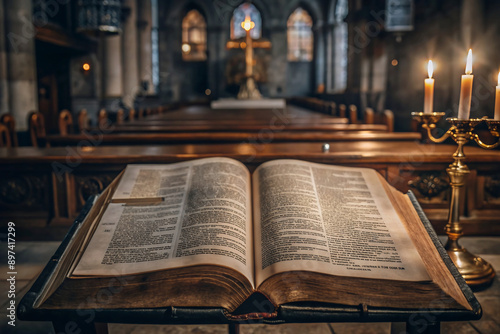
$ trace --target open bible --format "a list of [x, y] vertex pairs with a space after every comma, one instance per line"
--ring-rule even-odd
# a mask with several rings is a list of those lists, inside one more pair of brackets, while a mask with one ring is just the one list
[[394, 189], [375, 170], [324, 165], [295, 160], [277, 160], [264, 163], [251, 174], [241, 162], [227, 158], [209, 158], [166, 165], [129, 165], [99, 198], [66, 249], [49, 284], [37, 301], [37, 307], [52, 309], [63, 308], [148, 308], [173, 306], [180, 307], [217, 307], [233, 313], [253, 295], [265, 296], [275, 307], [291, 303], [321, 303], [388, 308], [434, 308], [471, 310], [469, 303], [435, 246], [408, 196]]

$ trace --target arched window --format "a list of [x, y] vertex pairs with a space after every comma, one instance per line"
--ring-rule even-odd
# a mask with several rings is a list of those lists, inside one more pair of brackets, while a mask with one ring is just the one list
[[207, 38], [206, 23], [204, 18], [199, 11], [193, 9], [187, 13], [182, 22], [182, 56], [184, 61], [202, 61], [206, 60]]
[[348, 64], [348, 24], [344, 21], [348, 13], [348, 0], [338, 0], [335, 12], [334, 39], [334, 51], [333, 74], [333, 89], [336, 91], [340, 91], [345, 90], [347, 86]]
[[231, 20], [231, 39], [237, 39], [246, 36], [245, 30], [241, 26], [241, 24], [245, 19], [248, 15], [255, 24], [254, 28], [250, 32], [252, 38], [257, 39], [261, 37], [262, 31], [262, 21], [260, 13], [257, 8], [253, 4], [247, 3], [243, 3], [238, 7], [234, 10], [232, 19]]
[[312, 30], [313, 20], [307, 11], [299, 7], [289, 16], [287, 23], [288, 56], [288, 61], [312, 61], [313, 57], [313, 43], [314, 39]]

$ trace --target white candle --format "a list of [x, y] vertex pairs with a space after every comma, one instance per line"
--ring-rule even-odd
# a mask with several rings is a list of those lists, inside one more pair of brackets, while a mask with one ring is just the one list
[[458, 119], [469, 119], [471, 103], [472, 89], [473, 82], [472, 67], [472, 53], [471, 48], [468, 53], [467, 60], [465, 75], [462, 75], [461, 87], [461, 91], [459, 104], [458, 115]]
[[429, 78], [425, 79], [424, 109], [424, 113], [432, 113], [433, 111], [433, 106], [434, 84], [434, 79], [432, 78], [433, 70], [433, 65], [432, 60], [429, 60], [428, 67], [428, 72]]
[[498, 84], [496, 87], [496, 93], [495, 108], [494, 119], [496, 120], [500, 120], [500, 73], [499, 71], [498, 80]]

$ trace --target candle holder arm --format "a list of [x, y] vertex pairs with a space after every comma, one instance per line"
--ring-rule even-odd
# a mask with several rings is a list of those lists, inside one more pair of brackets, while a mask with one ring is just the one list
[[487, 144], [481, 141], [481, 140], [478, 134], [474, 134], [473, 140], [481, 147], [487, 149], [493, 149], [499, 146], [500, 144], [500, 139], [497, 139], [497, 142], [493, 144]]
[[430, 140], [435, 143], [442, 143], [452, 135], [455, 128], [453, 127], [452, 127], [446, 131], [446, 133], [441, 136], [442, 137], [436, 138], [432, 133], [432, 129], [436, 128], [435, 124], [425, 124], [425, 122], [422, 126], [423, 128], [427, 130], [427, 135]]

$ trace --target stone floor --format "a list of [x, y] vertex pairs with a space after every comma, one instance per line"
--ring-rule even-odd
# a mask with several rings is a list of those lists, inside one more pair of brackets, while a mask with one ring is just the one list
[[[483, 316], [481, 320], [470, 322], [456, 322], [442, 323], [441, 333], [472, 333], [500, 333], [500, 278], [500, 237], [463, 237], [462, 244], [472, 252], [482, 256], [497, 269], [497, 276], [493, 284], [488, 289], [475, 293], [483, 309]], [[241, 325], [241, 332], [247, 334], [274, 333], [315, 333], [319, 334], [328, 333], [388, 333], [395, 334], [404, 332], [404, 324], [394, 324], [391, 331], [391, 323], [367, 323], [363, 324], [345, 323], [335, 323], [329, 324], [316, 324], [260, 325]], [[28, 289], [57, 247], [59, 242], [18, 242], [15, 249], [16, 253], [16, 297], [17, 303]], [[50, 322], [27, 322], [16, 320], [15, 327], [8, 325], [9, 320], [6, 315], [8, 303], [7, 296], [8, 286], [7, 279], [6, 242], [0, 242], [0, 250], [2, 254], [0, 266], [0, 333], [23, 333], [37, 334], [54, 333]], [[227, 326], [220, 325], [198, 326], [181, 326], [139, 325], [109, 324], [109, 333], [137, 334], [148, 333], [158, 334], [162, 333], [189, 333], [193, 334], [210, 333], [227, 333]]]

